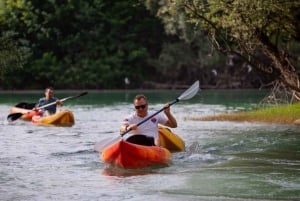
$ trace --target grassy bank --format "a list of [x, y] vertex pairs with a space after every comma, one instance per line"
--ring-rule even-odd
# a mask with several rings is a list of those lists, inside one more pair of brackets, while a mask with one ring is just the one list
[[271, 123], [286, 124], [299, 124], [300, 126], [300, 103], [289, 105], [276, 106], [268, 108], [253, 110], [254, 111], [240, 112], [228, 114], [224, 114], [202, 117], [188, 117], [187, 119], [191, 120], [200, 121], [236, 121], [259, 122]]

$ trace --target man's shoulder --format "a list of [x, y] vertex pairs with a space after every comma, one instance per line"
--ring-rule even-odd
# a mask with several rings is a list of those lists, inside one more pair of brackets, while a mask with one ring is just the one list
[[39, 102], [47, 100], [45, 99], [47, 98], [43, 97], [39, 99]]
[[163, 115], [160, 111], [158, 114], [157, 112], [158, 111], [149, 111], [147, 116], [150, 116], [155, 114], [156, 113], [157, 113], [155, 116], [162, 116]]
[[138, 116], [134, 113], [130, 113], [130, 114], [125, 117], [128, 118], [134, 118]]

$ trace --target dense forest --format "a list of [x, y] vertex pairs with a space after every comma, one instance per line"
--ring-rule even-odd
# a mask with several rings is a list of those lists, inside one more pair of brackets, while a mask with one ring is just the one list
[[202, 88], [257, 88], [270, 87], [278, 91], [284, 90], [291, 94], [293, 100], [299, 100], [300, 22], [300, 3], [294, 0], [290, 1], [230, 0], [202, 0], [198, 1], [186, 0], [161, 1], [147, 0], [142, 1], [130, 0], [107, 1], [101, 0], [0, 0], [0, 89], [40, 89], [50, 85], [58, 89], [113, 89], [136, 88], [174, 88], [183, 87], [190, 84], [195, 80], [200, 80]]

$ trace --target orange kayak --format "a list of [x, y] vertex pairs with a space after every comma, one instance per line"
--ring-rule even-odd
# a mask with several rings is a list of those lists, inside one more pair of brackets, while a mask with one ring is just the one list
[[64, 111], [60, 111], [52, 115], [43, 117], [38, 115], [32, 117], [32, 122], [37, 125], [52, 126], [50, 125], [57, 126], [62, 126], [69, 127], [73, 126], [75, 122], [73, 113], [71, 111], [67, 110], [62, 110]]
[[20, 108], [16, 107], [11, 107], [9, 113], [12, 114], [16, 113], [20, 113], [24, 114], [19, 118], [26, 121], [31, 121], [32, 117], [36, 115], [40, 115], [40, 112], [39, 111], [35, 111], [33, 110]]
[[171, 153], [166, 148], [155, 146], [145, 146], [131, 143], [121, 140], [104, 149], [101, 155], [101, 159], [106, 163], [111, 165], [115, 167], [132, 169], [149, 167], [152, 166], [158, 167], [170, 165], [171, 161]]

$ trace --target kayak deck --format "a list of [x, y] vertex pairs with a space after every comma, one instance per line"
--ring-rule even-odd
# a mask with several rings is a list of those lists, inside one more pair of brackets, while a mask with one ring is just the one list
[[180, 137], [176, 134], [172, 132], [169, 128], [159, 125], [159, 129], [158, 132], [160, 144], [163, 147], [167, 149], [171, 152], [178, 152], [185, 151], [185, 143], [182, 139], [181, 137]]
[[37, 125], [52, 126], [50, 125], [57, 126], [70, 127], [74, 125], [75, 123], [75, 121], [74, 116], [72, 112], [68, 110], [62, 110], [64, 111], [60, 111], [52, 115], [43, 117], [39, 116], [33, 116], [32, 118], [32, 122]]
[[171, 162], [171, 154], [166, 148], [155, 146], [147, 146], [139, 145], [127, 142], [123, 140], [121, 140], [104, 149], [101, 155], [101, 159], [106, 163], [114, 167], [125, 168], [131, 168], [129, 169], [137, 168], [143, 168], [151, 166], [159, 167], [164, 166], [168, 166]]
[[185, 150], [185, 144], [183, 140], [177, 135], [171, 132], [171, 130], [163, 126], [159, 126], [159, 135], [161, 146], [148, 146], [136, 144], [121, 139], [113, 144], [110, 145], [103, 149], [101, 156], [102, 161], [108, 164], [113, 167], [123, 168], [128, 169], [133, 169], [149, 167], [160, 167], [169, 166], [171, 163], [171, 152], [177, 152]]

